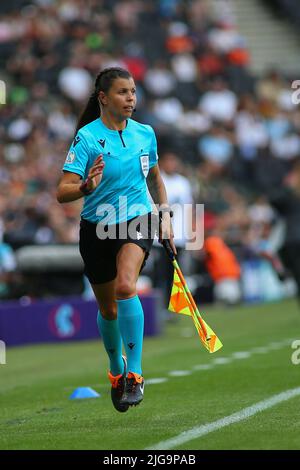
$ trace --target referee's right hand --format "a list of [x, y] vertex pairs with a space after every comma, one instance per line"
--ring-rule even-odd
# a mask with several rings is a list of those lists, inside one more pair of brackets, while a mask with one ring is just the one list
[[94, 163], [90, 169], [88, 175], [87, 180], [87, 184], [86, 186], [88, 190], [93, 191], [100, 183], [102, 179], [105, 163], [103, 160], [103, 155], [101, 154], [95, 159]]

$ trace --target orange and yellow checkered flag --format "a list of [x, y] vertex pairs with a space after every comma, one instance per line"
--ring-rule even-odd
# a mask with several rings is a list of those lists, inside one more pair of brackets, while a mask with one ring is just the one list
[[168, 309], [173, 312], [188, 315], [192, 317], [195, 326], [201, 340], [206, 349], [212, 354], [222, 348], [222, 343], [213, 331], [202, 318], [180, 269], [176, 260], [173, 258], [174, 272], [173, 284], [172, 288], [169, 305]]

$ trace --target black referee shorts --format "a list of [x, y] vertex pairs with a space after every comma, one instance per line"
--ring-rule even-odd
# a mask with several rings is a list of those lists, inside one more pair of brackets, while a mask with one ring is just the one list
[[80, 253], [84, 262], [84, 272], [91, 284], [99, 284], [108, 282], [114, 280], [117, 274], [116, 258], [120, 249], [124, 244], [133, 243], [141, 247], [146, 252], [141, 271], [145, 265], [151, 249], [158, 222], [157, 218], [153, 213], [149, 213], [143, 216], [140, 216], [120, 224], [109, 226], [109, 234], [113, 233], [115, 236], [102, 239], [104, 237], [99, 238], [99, 234], [108, 231], [108, 226], [99, 225], [95, 224], [83, 219], [80, 222], [80, 238], [79, 245]]

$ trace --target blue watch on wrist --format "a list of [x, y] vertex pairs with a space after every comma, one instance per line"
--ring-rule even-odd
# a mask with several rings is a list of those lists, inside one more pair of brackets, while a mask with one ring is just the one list
[[88, 189], [87, 185], [89, 180], [87, 178], [80, 186], [80, 190], [85, 196], [89, 195], [94, 191], [89, 189]]

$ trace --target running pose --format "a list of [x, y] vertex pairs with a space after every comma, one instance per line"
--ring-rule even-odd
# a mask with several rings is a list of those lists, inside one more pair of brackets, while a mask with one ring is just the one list
[[[134, 81], [128, 71], [120, 68], [104, 69], [97, 77], [94, 90], [78, 123], [76, 134], [63, 167], [63, 175], [57, 188], [57, 198], [60, 203], [70, 202], [84, 197], [80, 226], [80, 252], [84, 262], [84, 271], [90, 282], [99, 307], [97, 322], [110, 363], [109, 379], [111, 383], [111, 396], [114, 407], [121, 412], [127, 411], [130, 406], [139, 404], [143, 400], [144, 382], [142, 371], [142, 352], [144, 321], [144, 314], [136, 289], [136, 282], [149, 254], [154, 239], [154, 227], [152, 209], [147, 192], [147, 186], [155, 204], [159, 205], [160, 212], [159, 239], [168, 238], [176, 254], [170, 220], [171, 212], [168, 204], [166, 190], [159, 172], [156, 137], [152, 128], [130, 119], [136, 107], [136, 89]], [[127, 355], [122, 357], [122, 342]]]

